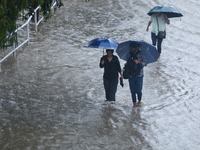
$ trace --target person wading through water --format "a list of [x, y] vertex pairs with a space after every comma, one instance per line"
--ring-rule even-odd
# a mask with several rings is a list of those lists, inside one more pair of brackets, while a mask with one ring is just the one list
[[112, 49], [106, 49], [106, 51], [107, 55], [105, 55], [101, 58], [99, 66], [101, 67], [99, 68], [104, 68], [103, 81], [105, 92], [106, 97], [106, 101], [108, 101], [113, 104], [115, 103], [115, 95], [117, 90], [118, 80], [118, 73], [120, 73], [122, 79], [123, 77], [121, 70], [120, 64], [117, 56], [113, 55], [114, 50]]
[[[164, 38], [159, 38], [158, 36], [158, 32], [161, 31], [165, 31], [166, 29], [165, 24], [167, 24], [165, 23], [170, 24], [170, 20], [168, 19], [167, 15], [160, 12], [156, 12], [155, 14], [152, 14], [148, 23], [146, 30], [148, 33], [150, 24], [151, 26], [151, 33], [152, 45], [156, 46], [156, 42], [157, 44], [157, 49], [161, 55], [161, 48], [162, 50], [161, 46], [163, 39]], [[159, 55], [159, 57], [158, 60], [160, 57]]]
[[[142, 95], [143, 79], [144, 74], [143, 69], [143, 67], [147, 65], [144, 53], [143, 52], [138, 50], [138, 46], [136, 42], [132, 42], [130, 45], [130, 50], [131, 50], [129, 54], [128, 55], [127, 63], [124, 65], [128, 65], [129, 75], [129, 85], [132, 96], [133, 106], [136, 107], [136, 94], [138, 98], [138, 103], [139, 105], [142, 99]], [[136, 70], [137, 67], [137, 72]], [[139, 68], [139, 72], [138, 70]]]

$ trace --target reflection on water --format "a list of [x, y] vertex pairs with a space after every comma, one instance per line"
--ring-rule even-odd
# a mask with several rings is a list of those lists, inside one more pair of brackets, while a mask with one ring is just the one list
[[[72, 1], [65, 1], [65, 6], [59, 10], [54, 14], [53, 19], [39, 25], [38, 33], [31, 32], [31, 36], [30, 44], [23, 47], [17, 53], [17, 58], [9, 57], [2, 65], [2, 71], [0, 74], [0, 149], [7, 149], [102, 149], [199, 149], [199, 108], [199, 90], [200, 73], [197, 67], [199, 63], [199, 31], [199, 22], [197, 14], [193, 14], [190, 10], [199, 11], [199, 2], [196, 0], [190, 0], [184, 3], [180, 0], [174, 1], [142, 1], [135, 1], [107, 0], [100, 2], [94, 0], [88, 3], [74, 0]], [[143, 94], [144, 92], [143, 100], [145, 103], [141, 107], [133, 108], [127, 80], [123, 80], [125, 85], [123, 89], [119, 84], [116, 98], [117, 101], [115, 105], [104, 104], [104, 93], [102, 76], [104, 71], [99, 68], [98, 64], [103, 52], [99, 49], [94, 49], [84, 48], [83, 45], [94, 38], [100, 37], [111, 38], [119, 42], [131, 39], [142, 39], [150, 43], [150, 34], [145, 31], [149, 18], [146, 14], [148, 10], [159, 4], [166, 4], [173, 5], [181, 11], [184, 16], [181, 20], [176, 18], [171, 19], [171, 23], [167, 28], [167, 38], [163, 42], [163, 52], [159, 61], [149, 65], [145, 68], [145, 72]], [[0, 56], [4, 55], [7, 51], [1, 51]], [[125, 62], [121, 60], [121, 67]]]

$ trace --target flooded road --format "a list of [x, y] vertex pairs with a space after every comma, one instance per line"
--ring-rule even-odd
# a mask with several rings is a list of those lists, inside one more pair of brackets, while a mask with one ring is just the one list
[[[142, 0], [138, 1], [134, 0], [105, 0], [100, 2], [96, 0], [92, 0], [88, 3], [77, 0], [64, 1], [64, 7], [56, 11], [51, 20], [44, 22], [39, 25], [37, 35], [34, 31], [34, 25], [31, 26], [30, 44], [20, 49], [17, 53], [17, 58], [9, 57], [6, 61], [2, 63], [2, 71], [0, 77], [0, 149], [6, 150], [21, 149], [28, 150], [43, 149], [47, 150], [102, 149], [114, 149], [112, 150], [125, 149], [158, 150], [162, 149], [169, 150], [173, 149], [194, 150], [200, 149], [200, 132], [199, 134], [200, 123], [199, 119], [200, 113], [200, 97], [199, 93], [200, 85], [200, 70], [198, 65], [200, 62], [200, 53], [199, 49], [200, 31], [199, 11], [200, 3], [198, 0], [190, 0], [186, 1], [178, 0]], [[132, 39], [143, 39], [151, 44], [150, 32], [146, 32], [146, 29], [149, 17], [146, 13], [152, 8], [158, 4], [173, 5], [183, 14], [183, 18], [176, 18], [170, 19], [171, 24], [167, 26], [167, 37], [163, 42], [163, 46], [161, 58], [158, 62], [149, 65], [143, 70], [145, 71], [143, 92], [143, 100], [146, 104], [134, 109], [127, 80], [124, 81], [125, 87], [118, 86], [115, 105], [102, 105], [104, 100], [103, 77], [103, 69], [99, 69], [99, 61], [103, 53], [102, 49], [92, 49], [83, 47], [86, 43], [95, 38], [100, 37], [111, 38], [119, 42], [121, 42]], [[24, 38], [19, 32], [19, 40]], [[125, 62], [120, 60], [122, 67]], [[1, 51], [1, 55], [5, 52]]]

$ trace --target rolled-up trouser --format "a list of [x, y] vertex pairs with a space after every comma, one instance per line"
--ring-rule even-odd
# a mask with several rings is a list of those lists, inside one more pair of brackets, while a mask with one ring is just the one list
[[136, 94], [137, 94], [139, 102], [142, 98], [142, 93], [143, 81], [143, 77], [135, 77], [133, 76], [129, 78], [129, 85], [132, 96], [132, 99], [133, 103], [136, 103]]
[[151, 32], [152, 45], [156, 46], [156, 42], [157, 44], [157, 49], [159, 52], [160, 54], [161, 52], [161, 48], [162, 50], [161, 46], [163, 39], [158, 38], [155, 34], [156, 33]]
[[117, 89], [118, 82], [118, 78], [111, 79], [107, 79], [103, 78], [104, 83], [104, 87], [106, 96], [106, 100], [111, 101], [115, 101], [115, 96]]

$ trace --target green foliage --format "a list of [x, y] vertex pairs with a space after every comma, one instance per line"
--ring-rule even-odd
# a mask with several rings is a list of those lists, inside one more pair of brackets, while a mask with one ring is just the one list
[[[27, 0], [13, 0], [8, 2], [7, 0], [0, 0], [0, 47], [4, 47], [4, 43], [8, 41], [14, 42], [13, 41], [14, 33], [13, 35], [10, 35], [10, 34], [16, 29], [16, 21], [18, 17], [18, 13], [23, 9], [25, 8], [27, 4]], [[6, 39], [4, 38], [8, 35], [10, 36]]]
[[[17, 20], [19, 16], [19, 12], [21, 12], [25, 10], [28, 10], [28, 13], [23, 15], [25, 16], [22, 18], [26, 19], [33, 14], [35, 8], [40, 5], [41, 7], [41, 11], [40, 11], [45, 17], [45, 19], [47, 19], [51, 17], [51, 8], [52, 0], [0, 0], [0, 47], [4, 47], [6, 42], [9, 42], [11, 45], [14, 40], [14, 34], [10, 34], [13, 33], [16, 29], [16, 20]], [[59, 8], [63, 5], [62, 0], [56, 0], [57, 2], [57, 7]], [[5, 37], [9, 36], [8, 37], [8, 38]]]
[[[52, 0], [45, 0], [45, 2], [44, 0], [42, 4], [41, 2], [41, 12], [43, 12], [43, 17], [44, 15], [45, 19], [48, 19], [52, 17], [51, 12], [51, 10]], [[59, 9], [62, 5], [63, 7], [63, 3], [59, 0], [55, 0], [57, 1], [57, 4], [56, 4]]]

